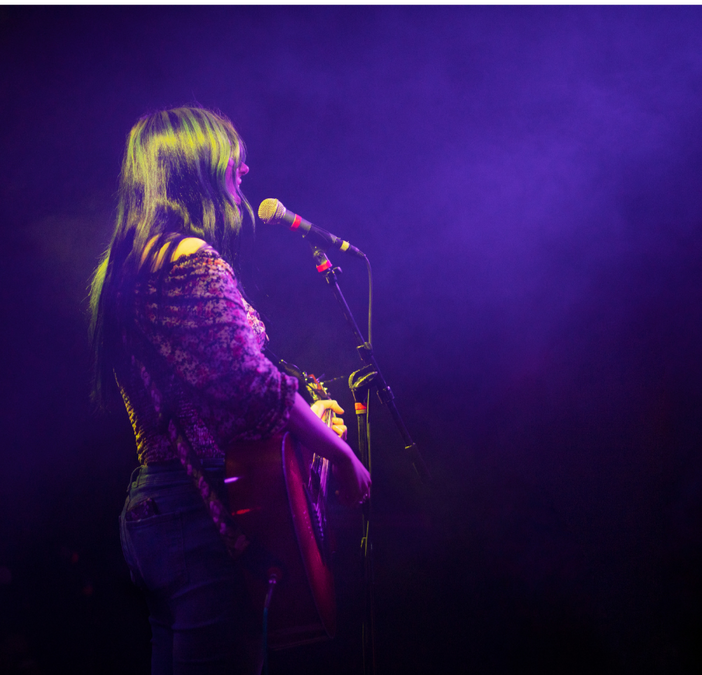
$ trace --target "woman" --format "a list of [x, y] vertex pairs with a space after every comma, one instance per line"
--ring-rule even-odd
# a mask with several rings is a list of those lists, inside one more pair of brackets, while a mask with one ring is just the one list
[[[335, 433], [325, 425], [297, 392], [297, 380], [280, 372], [261, 352], [266, 338], [262, 322], [240, 293], [235, 275], [243, 213], [253, 221], [253, 214], [239, 187], [247, 171], [242, 141], [226, 117], [201, 108], [184, 107], [143, 116], [129, 133], [120, 179], [119, 206], [112, 240], [94, 275], [91, 289], [92, 337], [96, 359], [95, 395], [102, 404], [122, 397], [134, 429], [140, 466], [133, 475], [121, 520], [122, 547], [134, 581], [146, 592], [152, 630], [152, 673], [256, 673], [260, 668], [257, 627], [242, 580], [241, 565], [247, 560], [248, 540], [231, 520], [222, 504], [223, 449], [236, 440], [257, 440], [287, 429], [311, 450], [329, 459], [339, 480], [341, 500], [351, 505], [369, 496], [370, 476], [343, 438], [343, 421], [335, 417]], [[337, 413], [344, 412], [333, 402], [326, 404]]]

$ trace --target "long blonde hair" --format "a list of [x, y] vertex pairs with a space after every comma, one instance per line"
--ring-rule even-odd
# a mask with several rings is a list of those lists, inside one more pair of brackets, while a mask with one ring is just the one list
[[243, 223], [242, 206], [253, 227], [254, 215], [248, 201], [240, 194], [241, 208], [226, 187], [225, 178], [230, 158], [236, 168], [245, 160], [245, 146], [227, 116], [200, 107], [188, 106], [154, 112], [139, 119], [128, 135], [120, 177], [118, 210], [112, 238], [92, 278], [90, 295], [91, 333], [95, 364], [93, 394], [97, 404], [106, 405], [116, 392], [112, 373], [118, 353], [119, 338], [131, 289], [136, 281], [147, 244], [154, 238], [143, 266], [149, 268], [152, 259], [165, 244], [166, 253], [184, 237], [199, 237], [214, 247], [237, 269], [239, 261], [239, 237]]

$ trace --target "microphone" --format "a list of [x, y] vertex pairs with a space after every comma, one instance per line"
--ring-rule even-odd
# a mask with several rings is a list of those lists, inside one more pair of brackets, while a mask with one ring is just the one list
[[260, 205], [258, 211], [259, 218], [266, 224], [288, 224], [292, 230], [300, 233], [312, 243], [318, 243], [325, 251], [329, 246], [362, 258], [366, 258], [365, 254], [347, 241], [343, 240], [327, 231], [312, 224], [291, 211], [287, 210], [278, 199], [265, 199]]

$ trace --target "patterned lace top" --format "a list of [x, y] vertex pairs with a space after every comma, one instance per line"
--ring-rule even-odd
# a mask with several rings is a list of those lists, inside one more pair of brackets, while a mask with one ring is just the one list
[[150, 274], [138, 282], [135, 289], [133, 323], [123, 331], [125, 358], [116, 374], [134, 431], [140, 464], [147, 464], [176, 458], [168, 433], [168, 421], [176, 415], [197, 456], [201, 458], [222, 456], [223, 450], [234, 440], [256, 440], [277, 433], [286, 424], [297, 387], [296, 379], [280, 372], [261, 352], [265, 339], [265, 328], [257, 314], [243, 298], [231, 267], [212, 249], [208, 247], [170, 263], [163, 271]]

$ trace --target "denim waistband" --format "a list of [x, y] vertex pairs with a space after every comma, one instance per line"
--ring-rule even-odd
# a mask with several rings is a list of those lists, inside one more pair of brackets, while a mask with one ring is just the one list
[[[132, 473], [129, 484], [139, 486], [146, 484], [153, 485], [183, 483], [191, 483], [192, 479], [187, 473], [179, 459], [175, 459], [136, 467]], [[220, 471], [223, 475], [225, 463], [224, 457], [217, 458], [202, 458], [200, 462], [207, 475], [215, 478]]]

